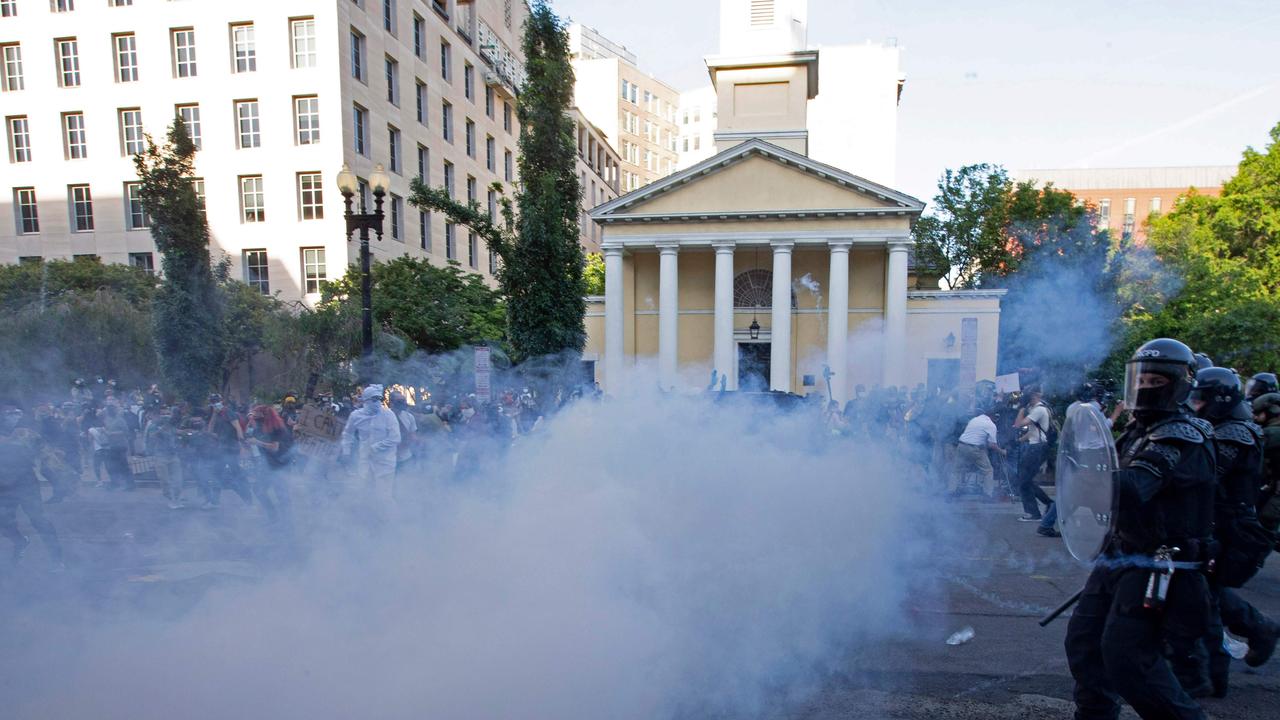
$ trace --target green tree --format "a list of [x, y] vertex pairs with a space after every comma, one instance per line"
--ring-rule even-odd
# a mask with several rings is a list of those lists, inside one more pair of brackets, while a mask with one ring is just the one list
[[596, 296], [603, 295], [605, 291], [605, 268], [603, 258], [600, 253], [591, 253], [587, 255], [583, 274], [585, 294], [589, 296]]
[[970, 288], [979, 285], [983, 272], [1008, 265], [1014, 260], [1009, 248], [1007, 232], [1011, 183], [1004, 168], [987, 164], [965, 166], [957, 170], [946, 169], [938, 184], [938, 194], [934, 197], [931, 213], [918, 219], [913, 228], [917, 264], [941, 276], [949, 289]]
[[520, 124], [519, 153], [519, 183], [515, 201], [518, 214], [504, 196], [500, 218], [489, 218], [474, 201], [467, 206], [454, 200], [442, 188], [431, 188], [414, 179], [411, 203], [425, 209], [443, 211], [454, 222], [473, 229], [501, 259], [497, 277], [506, 302], [507, 328], [515, 356], [520, 359], [559, 353], [566, 350], [580, 351], [585, 343], [584, 256], [577, 237], [580, 190], [574, 168], [576, 154], [569, 109], [572, 103], [574, 80], [565, 28], [544, 0], [535, 1], [525, 25], [522, 44], [526, 61], [527, 79], [520, 93], [517, 106]]
[[162, 259], [163, 280], [153, 302], [154, 335], [160, 370], [166, 382], [182, 398], [195, 402], [219, 383], [224, 357], [222, 310], [217, 286], [212, 272], [207, 224], [193, 185], [192, 165], [195, 148], [180, 118], [175, 119], [169, 130], [167, 143], [161, 148], [148, 137], [146, 151], [135, 156], [135, 166], [141, 183], [140, 198], [151, 218], [151, 233]]

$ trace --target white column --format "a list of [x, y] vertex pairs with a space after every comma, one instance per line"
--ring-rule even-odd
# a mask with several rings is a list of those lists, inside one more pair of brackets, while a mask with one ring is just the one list
[[791, 318], [792, 250], [794, 243], [790, 241], [772, 241], [773, 257], [771, 337], [771, 366], [770, 373], [771, 389], [787, 392], [791, 392]]
[[734, 355], [733, 322], [734, 318], [734, 254], [735, 246], [732, 241], [712, 243], [715, 249], [714, 322], [713, 326], [714, 344], [713, 358], [715, 370], [722, 376], [733, 377]]
[[625, 340], [624, 305], [623, 252], [622, 247], [603, 247], [605, 270], [605, 386], [609, 392], [616, 394], [622, 391], [623, 384]]
[[906, 239], [891, 239], [888, 245], [888, 261], [887, 265], [884, 327], [883, 384], [901, 386], [906, 382], [905, 359], [907, 288], [908, 269], [907, 262], [909, 243]]
[[827, 364], [834, 375], [830, 380], [830, 390], [832, 398], [843, 405], [847, 398], [846, 392], [848, 328], [849, 274], [849, 262], [850, 240], [833, 240], [828, 243], [830, 251], [830, 273], [828, 287], [829, 300], [828, 319]]
[[667, 391], [677, 384], [678, 334], [678, 245], [674, 243], [660, 244], [659, 291], [659, 380], [661, 388]]

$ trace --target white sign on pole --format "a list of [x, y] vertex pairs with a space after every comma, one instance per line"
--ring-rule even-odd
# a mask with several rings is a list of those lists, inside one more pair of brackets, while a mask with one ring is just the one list
[[478, 346], [474, 348], [475, 392], [478, 401], [485, 403], [491, 402], [492, 396], [490, 381], [491, 374], [490, 355], [490, 348], [486, 346]]

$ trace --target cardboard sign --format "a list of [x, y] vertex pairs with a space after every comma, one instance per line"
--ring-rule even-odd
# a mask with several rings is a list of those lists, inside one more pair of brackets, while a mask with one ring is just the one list
[[485, 346], [476, 346], [474, 350], [475, 384], [475, 392], [478, 402], [488, 403], [492, 401], [491, 382], [490, 348]]
[[339, 456], [340, 447], [339, 443], [304, 434], [296, 434], [294, 440], [293, 449], [298, 453], [305, 456], [330, 461], [334, 460]]
[[303, 406], [299, 412], [297, 423], [294, 428], [294, 432], [299, 442], [305, 436], [328, 442], [335, 442], [341, 437], [345, 422], [336, 417], [332, 412], [318, 406], [309, 404]]
[[995, 383], [997, 392], [1005, 393], [1020, 392], [1020, 378], [1018, 373], [1009, 373], [1011, 374], [1002, 375], [995, 377]]

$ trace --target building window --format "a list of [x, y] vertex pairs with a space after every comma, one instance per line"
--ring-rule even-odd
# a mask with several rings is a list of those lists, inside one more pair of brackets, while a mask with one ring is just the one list
[[1098, 205], [1098, 223], [1100, 228], [1105, 228], [1109, 227], [1110, 221], [1110, 216], [1111, 202], [1109, 198], [1104, 198], [1099, 200]]
[[256, 55], [255, 32], [253, 24], [238, 24], [231, 26], [232, 51], [233, 64], [232, 68], [234, 73], [256, 72]]
[[191, 182], [198, 210], [203, 218], [206, 214], [206, 205], [205, 184], [203, 179], [199, 178], [193, 178]]
[[270, 288], [267, 251], [263, 249], [243, 250], [242, 263], [244, 270], [244, 282], [264, 295], [270, 295]]
[[149, 230], [150, 219], [143, 206], [141, 198], [141, 183], [135, 182], [129, 182], [124, 184], [126, 204], [126, 227], [130, 230]]
[[243, 149], [260, 147], [260, 129], [259, 108], [257, 100], [236, 101], [235, 109], [238, 131], [238, 148]]
[[488, 118], [493, 119], [495, 116], [495, 93], [493, 87], [486, 84], [485, 89], [485, 113]]
[[7, 118], [10, 154], [10, 161], [15, 163], [28, 162], [32, 161], [32, 152], [28, 118], [24, 115]]
[[68, 12], [74, 10], [74, 0], [51, 0], [50, 4], [52, 12]]
[[497, 191], [491, 188], [487, 191], [487, 213], [490, 220], [494, 220], [497, 216]]
[[415, 104], [417, 121], [423, 125], [427, 125], [427, 112], [426, 108], [427, 100], [427, 86], [420, 80], [415, 80]]
[[413, 40], [412, 38], [414, 56], [425, 61], [425, 20], [414, 12], [412, 24]]
[[110, 7], [124, 7], [133, 5], [133, 0], [110, 0]]
[[465, 128], [465, 151], [468, 156], [474, 158], [476, 155], [476, 127], [473, 121], [468, 118], [465, 121], [464, 130]]
[[128, 260], [130, 265], [149, 274], [154, 274], [155, 270], [154, 263], [154, 255], [150, 252], [134, 252], [128, 254]]
[[323, 219], [323, 197], [321, 185], [321, 175], [317, 173], [298, 173], [297, 178], [297, 184], [300, 220], [314, 220]]
[[454, 165], [450, 162], [446, 160], [443, 164], [443, 186], [449, 198], [454, 198]]
[[138, 61], [136, 49], [136, 37], [132, 32], [113, 36], [115, 52], [116, 78], [118, 82], [134, 82], [139, 79], [138, 70]]
[[17, 210], [16, 216], [18, 234], [34, 234], [39, 232], [38, 208], [34, 188], [14, 188], [14, 203]]
[[477, 262], [478, 248], [478, 243], [476, 233], [472, 232], [468, 232], [468, 265], [474, 269], [478, 268]]
[[467, 202], [468, 206], [474, 205], [477, 198], [477, 180], [472, 176], [468, 175], [465, 182]]
[[628, 80], [622, 78], [621, 83], [621, 87], [620, 96], [623, 101], [627, 100], [629, 96], [629, 86], [630, 84]]
[[385, 78], [387, 86], [386, 97], [388, 102], [398, 107], [400, 100], [400, 95], [398, 89], [398, 62], [389, 56], [385, 58]]
[[1131, 236], [1135, 228], [1135, 219], [1136, 199], [1131, 197], [1125, 199], [1124, 215], [1122, 229], [1122, 235], [1126, 237]]
[[418, 214], [419, 226], [419, 239], [421, 249], [429, 253], [430, 251], [430, 215], [424, 211], [419, 210]]
[[447, 82], [451, 82], [451, 46], [446, 42], [441, 41], [440, 56], [442, 78]]
[[452, 105], [447, 101], [442, 101], [442, 134], [445, 141], [452, 142], [453, 138], [452, 127]]
[[355, 79], [365, 82], [365, 36], [353, 28], [350, 32], [350, 54], [351, 76]]
[[417, 147], [417, 173], [418, 177], [423, 183], [427, 183], [429, 179], [429, 150], [424, 146], [420, 144]]
[[19, 91], [24, 89], [24, 84], [21, 53], [21, 46], [15, 42], [8, 44], [0, 45], [3, 57], [3, 81], [1, 89], [5, 91]]
[[1162, 202], [1160, 197], [1153, 197], [1150, 201], [1149, 209], [1149, 213], [1161, 213]]
[[395, 12], [395, 0], [383, 0], [383, 20], [384, 30], [390, 33], [394, 36], [396, 31]]
[[241, 218], [243, 223], [265, 222], [265, 209], [263, 179], [259, 174], [254, 176], [243, 176], [239, 177], [240, 190]]
[[306, 294], [314, 294], [320, 292], [320, 284], [327, 279], [324, 248], [302, 248], [301, 251], [303, 268], [304, 290]]
[[55, 50], [59, 74], [59, 85], [64, 88], [80, 86], [80, 68], [78, 56], [78, 43], [75, 37], [55, 40]]
[[125, 156], [137, 155], [145, 151], [144, 143], [142, 117], [140, 109], [128, 109], [119, 111], [119, 120], [123, 152]]
[[293, 56], [293, 68], [315, 67], [317, 63], [316, 39], [315, 22], [313, 18], [302, 18], [290, 20], [292, 50]]
[[298, 97], [294, 99], [296, 143], [300, 145], [319, 143], [320, 138], [318, 98], [314, 96]]
[[503, 130], [509, 133], [512, 131], [512, 111], [510, 103], [504, 100], [503, 107]]
[[197, 73], [195, 37], [194, 29], [189, 28], [171, 30], [171, 41], [173, 53], [175, 77], [181, 78], [190, 77], [195, 77]]
[[403, 224], [403, 198], [394, 194], [390, 194], [390, 228], [392, 239], [402, 242], [404, 241]]
[[491, 172], [496, 172], [496, 142], [493, 137], [486, 135], [486, 168]]
[[469, 100], [474, 102], [474, 75], [475, 77], [474, 67], [469, 63], [464, 63], [464, 96]]
[[367, 130], [367, 125], [368, 111], [358, 105], [353, 105], [353, 149], [357, 154], [366, 156], [368, 155]]
[[513, 156], [511, 150], [504, 150], [504, 180], [510, 182], [513, 178]]
[[88, 232], [94, 230], [93, 204], [89, 185], [70, 185], [68, 189], [71, 212], [71, 227], [74, 232]]
[[87, 146], [84, 113], [76, 112], [74, 113], [63, 113], [64, 134], [66, 146], [66, 155], [68, 159], [87, 159]]
[[456, 231], [454, 223], [446, 222], [445, 227], [445, 240], [446, 258], [449, 260], [456, 260]]
[[391, 172], [402, 173], [401, 152], [401, 134], [399, 130], [393, 126], [388, 125], [388, 140], [389, 162], [389, 168]]
[[13, 17], [17, 16], [17, 0], [0, 0], [0, 17]]
[[202, 148], [202, 140], [200, 116], [200, 110], [198, 104], [176, 105], [176, 113], [181, 119], [188, 135], [198, 150]]

